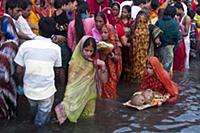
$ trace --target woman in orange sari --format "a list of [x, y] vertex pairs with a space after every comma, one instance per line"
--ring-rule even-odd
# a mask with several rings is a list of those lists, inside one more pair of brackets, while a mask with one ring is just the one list
[[179, 94], [178, 87], [176, 83], [175, 83], [171, 80], [169, 75], [167, 71], [165, 70], [160, 62], [157, 57], [149, 57], [147, 61], [146, 70], [144, 73], [142, 82], [140, 86], [140, 90], [143, 91], [149, 89], [153, 89], [151, 90], [156, 91], [162, 93], [164, 95], [168, 95], [169, 97], [167, 101], [168, 102], [176, 102], [177, 99]]
[[117, 84], [120, 78], [121, 73], [122, 69], [122, 63], [121, 52], [119, 47], [117, 44], [117, 35], [115, 30], [113, 26], [108, 24], [107, 24], [103, 26], [102, 31], [102, 40], [108, 43], [110, 43], [114, 45], [114, 48], [111, 54], [107, 55], [104, 54], [103, 51], [99, 51], [100, 59], [101, 59], [106, 62], [105, 63], [108, 70], [108, 80], [107, 82], [102, 84], [101, 86], [102, 90], [102, 97], [105, 98], [115, 99], [117, 95], [116, 91], [117, 87]]

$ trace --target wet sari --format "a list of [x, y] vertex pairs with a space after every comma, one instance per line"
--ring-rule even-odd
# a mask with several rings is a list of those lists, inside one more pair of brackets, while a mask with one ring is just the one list
[[154, 72], [154, 74], [153, 76], [147, 75], [149, 74], [145, 71], [144, 73], [142, 82], [140, 86], [140, 90], [143, 91], [147, 89], [153, 89], [151, 90], [156, 91], [162, 93], [164, 95], [169, 94], [170, 96], [168, 100], [166, 101], [171, 102], [176, 102], [179, 94], [178, 87], [176, 83], [175, 83], [171, 80], [169, 75], [167, 71], [165, 70], [157, 57], [149, 57], [147, 62], [151, 65]]
[[17, 50], [17, 46], [15, 42], [11, 41], [6, 41], [2, 43], [0, 47], [0, 119], [8, 119], [12, 118], [16, 116], [16, 111], [17, 101], [16, 103], [17, 97], [16, 86], [14, 81], [13, 79], [14, 69], [13, 60], [16, 54]]
[[134, 26], [133, 31], [130, 36], [131, 36], [131, 45], [129, 49], [129, 53], [130, 65], [125, 68], [126, 75], [128, 80], [134, 83], [137, 83], [141, 81], [143, 73], [146, 67], [146, 63], [148, 51], [149, 45], [149, 36], [148, 21], [147, 16], [143, 13], [138, 15], [137, 15]]
[[[174, 51], [174, 55], [173, 68], [174, 71], [184, 71], [185, 69], [186, 54], [185, 49], [186, 49], [185, 45], [184, 38], [182, 38], [179, 43], [180, 44], [176, 46]], [[182, 30], [182, 29], [180, 25], [179, 26], [181, 32]]]
[[113, 53], [115, 57], [108, 57], [110, 56], [106, 55], [105, 60], [102, 53], [98, 53], [100, 54], [100, 59], [104, 60], [108, 71], [108, 81], [106, 83], [102, 83], [101, 88], [102, 86], [102, 96], [103, 98], [116, 99], [117, 95], [116, 91], [117, 89], [117, 84], [120, 78], [122, 70], [122, 63], [121, 52], [119, 46], [117, 44], [117, 34], [115, 30], [112, 25], [107, 24], [106, 27], [108, 29], [109, 39], [108, 38], [107, 43], [110, 43], [114, 45]]
[[67, 118], [68, 118], [70, 122], [74, 122], [76, 123], [80, 116], [86, 118], [94, 115], [97, 94], [95, 77], [96, 75], [96, 69], [94, 66], [93, 61], [91, 61], [83, 57], [82, 48], [82, 47], [85, 42], [89, 37], [90, 36], [84, 36], [79, 42], [73, 54], [69, 63], [68, 76], [68, 82], [64, 96], [64, 98], [62, 102], [56, 106], [55, 110], [57, 115], [57, 117], [61, 125]]

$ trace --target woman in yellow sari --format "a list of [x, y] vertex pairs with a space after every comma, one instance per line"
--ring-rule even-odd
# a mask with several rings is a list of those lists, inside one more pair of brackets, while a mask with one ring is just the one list
[[129, 50], [130, 65], [125, 69], [127, 76], [127, 80], [128, 80], [134, 83], [138, 83], [141, 81], [143, 73], [146, 67], [146, 61], [148, 56], [149, 40], [149, 34], [148, 19], [147, 15], [144, 11], [140, 11], [137, 16], [135, 22], [133, 30], [131, 34], [131, 44]]
[[[97, 83], [96, 78], [96, 74], [99, 75], [100, 79], [106, 78], [106, 75], [104, 78], [104, 75], [107, 71], [105, 67], [105, 63], [104, 62], [100, 60], [95, 58], [96, 56], [96, 43], [95, 39], [89, 36], [83, 36], [76, 47], [71, 59], [69, 63], [68, 78], [68, 82], [64, 96], [64, 98], [62, 102], [55, 107], [56, 114], [58, 119], [61, 125], [67, 118], [70, 122], [74, 122], [76, 123], [80, 116], [86, 118], [94, 115], [97, 95], [96, 84]], [[96, 69], [96, 66], [99, 66], [99, 69]]]
[[38, 25], [40, 18], [39, 14], [37, 14], [37, 8], [39, 8], [40, 4], [38, 0], [34, 0], [30, 1], [32, 2], [32, 10], [30, 15], [27, 19], [28, 22], [33, 32], [37, 35], [39, 35], [39, 29]]

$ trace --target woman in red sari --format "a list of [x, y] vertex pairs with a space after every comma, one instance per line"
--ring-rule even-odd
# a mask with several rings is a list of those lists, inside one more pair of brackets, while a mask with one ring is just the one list
[[[185, 69], [186, 54], [185, 49], [186, 49], [185, 46], [184, 38], [183, 37], [180, 41], [179, 43], [178, 41], [179, 45], [175, 48], [174, 55], [173, 70], [176, 71], [184, 71]], [[179, 23], [179, 28], [181, 33], [182, 31], [182, 29]]]
[[140, 90], [143, 91], [147, 89], [152, 89], [153, 91], [157, 91], [163, 94], [164, 95], [169, 95], [169, 100], [168, 98], [167, 102], [176, 102], [177, 99], [179, 94], [178, 87], [176, 83], [175, 83], [171, 80], [169, 75], [167, 71], [165, 70], [160, 62], [157, 57], [149, 57], [147, 61], [147, 68], [145, 72], [144, 73], [142, 82], [140, 86]]
[[122, 61], [120, 49], [118, 45], [117, 44], [117, 36], [116, 32], [113, 27], [112, 25], [107, 24], [103, 26], [102, 31], [102, 40], [108, 43], [110, 43], [114, 45], [114, 48], [111, 54], [110, 55], [106, 55], [102, 53], [104, 52], [99, 51], [100, 59], [104, 60], [107, 68], [108, 70], [108, 81], [105, 83], [101, 85], [102, 89], [102, 97], [105, 98], [115, 99], [117, 95], [116, 93], [117, 85], [118, 81], [119, 81], [122, 69]]

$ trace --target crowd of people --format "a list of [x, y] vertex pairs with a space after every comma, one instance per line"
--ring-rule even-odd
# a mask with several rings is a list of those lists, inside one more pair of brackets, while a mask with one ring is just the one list
[[[17, 100], [18, 97], [25, 95], [29, 103], [34, 120], [35, 126], [43, 126], [48, 122], [50, 114], [54, 111], [60, 124], [64, 123], [66, 119], [72, 122], [77, 122], [80, 117], [87, 118], [95, 115], [96, 100], [98, 97], [116, 100], [117, 96], [117, 86], [120, 80], [126, 80], [127, 82], [140, 84], [140, 90], [143, 91], [150, 89], [169, 96], [167, 102], [171, 103], [175, 103], [179, 95], [178, 85], [171, 80], [174, 71], [183, 71], [190, 68], [190, 59], [196, 57], [198, 52], [199, 35], [200, 27], [200, 1], [196, 0], [189, 1], [183, 0], [0, 0], [0, 67], [0, 119], [10, 119], [16, 116]], [[55, 104], [55, 92], [63, 90], [62, 100]]]

